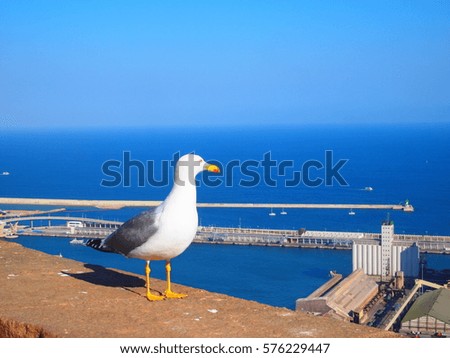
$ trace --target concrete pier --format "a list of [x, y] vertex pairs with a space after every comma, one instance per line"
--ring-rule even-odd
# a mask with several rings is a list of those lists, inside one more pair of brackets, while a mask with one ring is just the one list
[[[110, 200], [90, 200], [68, 199], [34, 198], [16, 198], [0, 197], [0, 204], [27, 205], [65, 206], [92, 207], [107, 209], [119, 209], [125, 207], [153, 207], [159, 205], [162, 201]], [[296, 209], [370, 209], [393, 210], [400, 210], [410, 212], [414, 210], [412, 205], [390, 204], [317, 204], [295, 203], [198, 203], [197, 206], [203, 208], [273, 208]]]

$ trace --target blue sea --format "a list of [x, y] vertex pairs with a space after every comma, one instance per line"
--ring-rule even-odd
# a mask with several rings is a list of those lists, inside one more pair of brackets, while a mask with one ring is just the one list
[[[381, 221], [388, 217], [394, 221], [396, 233], [450, 235], [450, 126], [446, 124], [382, 125], [315, 125], [268, 127], [172, 128], [119, 128], [3, 130], [0, 134], [1, 149], [0, 172], [9, 171], [10, 175], [0, 177], [0, 197], [154, 200], [163, 200], [170, 190], [173, 160], [178, 156], [192, 151], [221, 166], [223, 172], [219, 175], [203, 174], [198, 176], [198, 202], [399, 204], [408, 200], [415, 208], [414, 213], [380, 210], [354, 210], [357, 215], [348, 215], [348, 210], [324, 209], [289, 209], [287, 215], [268, 215], [270, 209], [199, 209], [200, 225], [206, 225], [291, 229], [305, 228], [312, 230], [380, 232]], [[187, 251], [172, 261], [174, 282], [283, 307], [294, 308], [296, 298], [306, 296], [327, 280], [330, 269], [348, 275], [351, 271], [351, 251], [207, 245], [193, 244]], [[67, 238], [22, 237], [18, 241], [25, 246], [79, 260], [87, 264], [118, 268], [142, 274], [145, 262], [95, 251], [85, 247], [70, 245]], [[70, 214], [123, 221], [140, 212], [143, 208], [127, 208], [119, 210], [104, 210], [88, 208], [67, 208]], [[450, 255], [427, 255], [428, 265], [437, 269], [450, 268]], [[163, 263], [155, 262], [152, 274], [164, 279]], [[4, 204], [0, 209], [14, 208]]]

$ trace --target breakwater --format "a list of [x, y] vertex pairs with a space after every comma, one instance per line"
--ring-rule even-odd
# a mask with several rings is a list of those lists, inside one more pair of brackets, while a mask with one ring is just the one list
[[[408, 212], [414, 211], [413, 205], [407, 204], [319, 204], [297, 203], [198, 203], [196, 207], [207, 208], [274, 208], [297, 209], [365, 209], [388, 210], [400, 210]], [[69, 199], [28, 198], [14, 198], [0, 197], [0, 204], [19, 205], [35, 205], [58, 206], [95, 207], [105, 209], [119, 209], [125, 207], [152, 207], [160, 205], [161, 201], [121, 200], [91, 200]]]

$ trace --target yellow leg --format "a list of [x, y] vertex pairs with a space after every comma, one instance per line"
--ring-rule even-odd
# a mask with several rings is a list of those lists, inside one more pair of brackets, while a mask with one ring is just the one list
[[164, 293], [165, 297], [170, 298], [184, 298], [188, 296], [186, 294], [182, 294], [174, 293], [171, 289], [171, 268], [170, 261], [166, 261], [166, 272], [167, 288]]
[[151, 273], [150, 265], [150, 261], [148, 261], [147, 260], [145, 269], [146, 279], [146, 296], [149, 301], [159, 301], [164, 299], [164, 297], [162, 296], [155, 295], [150, 292], [150, 271]]

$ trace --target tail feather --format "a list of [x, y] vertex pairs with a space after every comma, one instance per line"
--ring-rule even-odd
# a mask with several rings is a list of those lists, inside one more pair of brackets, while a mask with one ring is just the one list
[[105, 252], [116, 252], [113, 250], [104, 243], [105, 239], [89, 239], [85, 244], [85, 245], [97, 250]]

